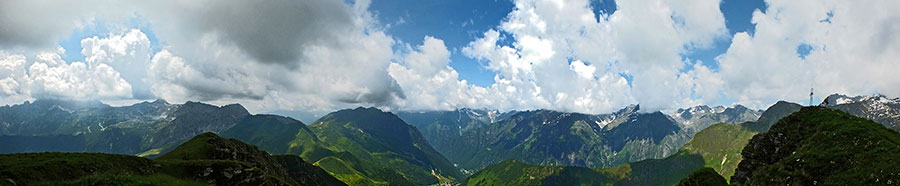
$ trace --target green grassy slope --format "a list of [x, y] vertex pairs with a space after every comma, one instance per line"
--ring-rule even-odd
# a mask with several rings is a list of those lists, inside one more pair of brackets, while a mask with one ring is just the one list
[[900, 164], [896, 163], [900, 158], [900, 134], [877, 123], [839, 111], [820, 107], [807, 107], [779, 121], [768, 132], [754, 136], [742, 153], [744, 157], [731, 181], [733, 184], [754, 185], [812, 185], [816, 184], [837, 185], [886, 185], [897, 184], [900, 179]]
[[548, 166], [530, 165], [514, 160], [507, 160], [487, 167], [469, 177], [462, 185], [591, 185], [673, 185], [696, 169], [703, 167], [703, 159], [696, 155], [681, 155], [660, 159], [647, 160], [630, 164], [625, 164], [616, 168], [608, 168], [590, 169], [582, 167], [566, 166]]
[[710, 167], [723, 176], [728, 177], [732, 176], [738, 164], [742, 159], [741, 152], [744, 147], [756, 133], [745, 128], [741, 125], [719, 123], [711, 126], [695, 135], [690, 141], [682, 147], [682, 151], [692, 154], [700, 155], [704, 159], [705, 167]]
[[599, 171], [581, 167], [547, 166], [541, 166], [531, 165], [515, 160], [506, 160], [499, 163], [491, 165], [469, 177], [463, 185], [501, 186], [506, 185], [519, 185], [523, 186], [534, 185], [600, 185], [616, 178], [614, 174], [607, 172]]
[[273, 154], [282, 154], [287, 151], [290, 142], [298, 132], [312, 132], [301, 122], [287, 117], [272, 115], [254, 115], [248, 116], [241, 120], [233, 127], [219, 134], [223, 137], [237, 139], [243, 142], [256, 145], [261, 149]]
[[415, 185], [395, 170], [379, 166], [375, 163], [369, 162], [357, 158], [351, 154], [346, 152], [341, 152], [331, 156], [326, 157], [317, 161], [314, 165], [321, 167], [339, 179], [350, 185]]
[[297, 155], [282, 155], [272, 156], [254, 146], [232, 139], [225, 139], [211, 133], [205, 133], [191, 139], [168, 153], [154, 160], [135, 156], [91, 153], [42, 153], [8, 154], [0, 155], [0, 185], [203, 185], [207, 184], [226, 185], [346, 185], [322, 169], [306, 162]]
[[99, 173], [111, 175], [121, 175], [148, 176], [156, 173], [158, 169], [153, 161], [149, 159], [123, 155], [104, 154], [96, 153], [26, 153], [22, 154], [4, 154], [0, 155], [0, 180], [11, 181], [17, 184], [22, 184], [27, 185], [45, 182], [49, 183], [70, 180], [74, 180], [86, 176]]
[[[291, 141], [288, 152], [297, 154], [306, 159], [319, 165], [344, 181], [353, 183], [360, 182], [372, 182], [377, 183], [388, 182], [393, 185], [413, 183], [419, 185], [433, 184], [441, 182], [449, 182], [463, 177], [459, 171], [445, 158], [429, 145], [416, 128], [407, 124], [394, 115], [374, 108], [358, 108], [339, 111], [324, 116], [309, 127], [315, 134], [297, 134], [295, 140]], [[408, 181], [400, 181], [396, 175], [400, 175]]]

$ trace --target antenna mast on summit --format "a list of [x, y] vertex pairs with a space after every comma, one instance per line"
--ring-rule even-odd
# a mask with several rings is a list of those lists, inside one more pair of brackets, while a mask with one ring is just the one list
[[810, 95], [809, 106], [814, 106], [812, 105], [813, 101], [813, 94], [814, 96], [813, 92], [813, 88], [811, 88], [810, 91]]

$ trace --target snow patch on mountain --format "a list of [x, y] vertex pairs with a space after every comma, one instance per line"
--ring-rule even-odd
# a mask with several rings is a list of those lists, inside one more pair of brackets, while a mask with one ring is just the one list
[[825, 99], [821, 105], [831, 108], [838, 109], [857, 116], [872, 120], [894, 130], [900, 131], [900, 99], [896, 98], [889, 98], [883, 95], [879, 94], [868, 96], [859, 96], [851, 97], [839, 94], [832, 94]]

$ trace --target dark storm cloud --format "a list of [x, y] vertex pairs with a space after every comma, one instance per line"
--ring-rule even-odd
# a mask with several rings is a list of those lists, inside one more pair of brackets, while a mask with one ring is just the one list
[[[94, 7], [88, 6], [93, 0], [83, 2], [77, 1], [26, 0], [4, 0], [0, 2], [0, 47], [4, 48], [21, 47], [29, 48], [32, 47], [53, 47], [63, 37], [70, 33], [76, 26], [76, 22], [83, 18], [82, 16], [92, 11]], [[103, 15], [107, 14], [119, 11], [107, 11]]]
[[[232, 44], [259, 62], [273, 64], [279, 64], [294, 68], [303, 63], [300, 59], [303, 47], [312, 44], [326, 44], [340, 36], [352, 27], [353, 23], [352, 14], [346, 4], [340, 1], [328, 0], [277, 0], [259, 1], [225, 0], [223, 1], [205, 1], [184, 3], [180, 2], [169, 2], [181, 6], [171, 6], [167, 3], [157, 5], [162, 10], [173, 7], [171, 11], [159, 11], [151, 12], [153, 18], [162, 18], [152, 20], [166, 24], [171, 24], [179, 30], [191, 29], [184, 33], [188, 34], [205, 33], [216, 33], [222, 42]], [[185, 37], [200, 37], [198, 34]]]
[[372, 92], [365, 92], [353, 94], [349, 94], [338, 97], [337, 100], [344, 103], [349, 103], [353, 104], [366, 103], [372, 104], [376, 106], [393, 106], [397, 98], [398, 99], [406, 99], [406, 95], [405, 95], [403, 90], [397, 82], [391, 77], [389, 86], [383, 86], [377, 87], [376, 91]]

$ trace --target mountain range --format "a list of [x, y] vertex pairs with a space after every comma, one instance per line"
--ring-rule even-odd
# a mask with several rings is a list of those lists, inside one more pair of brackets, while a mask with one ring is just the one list
[[899, 146], [896, 129], [891, 128], [895, 117], [896, 99], [890, 99], [881, 95], [850, 97], [833, 95], [819, 107], [804, 108], [797, 104], [781, 101], [768, 108], [757, 121], [734, 124], [719, 123], [706, 128], [698, 133], [674, 155], [661, 159], [649, 159], [632, 163], [627, 163], [615, 168], [588, 169], [583, 167], [561, 166], [544, 166], [523, 163], [517, 160], [509, 160], [494, 164], [472, 175], [464, 185], [502, 185], [507, 182], [522, 185], [691, 185], [722, 185], [727, 181], [737, 185], [814, 185], [821, 184], [848, 185], [863, 183], [871, 185], [892, 185], [900, 174], [895, 163], [878, 163], [891, 161], [886, 159], [895, 156]]
[[294, 119], [273, 115], [252, 115], [238, 104], [215, 106], [194, 102], [171, 104], [161, 100], [120, 107], [113, 107], [97, 102], [86, 102], [51, 100], [39, 100], [18, 105], [0, 107], [2, 129], [0, 153], [45, 152], [96, 152], [135, 155], [152, 158], [173, 150], [180, 144], [197, 135], [210, 132], [247, 142], [274, 154], [298, 154], [310, 163], [324, 168], [344, 182], [371, 185], [419, 185], [465, 179], [452, 164], [432, 148], [415, 128], [407, 124], [392, 114], [372, 108], [363, 108], [343, 110], [327, 115], [309, 126]]
[[715, 123], [735, 123], [757, 120], [761, 111], [755, 111], [739, 105], [728, 107], [716, 107], [700, 106], [679, 110], [671, 115], [655, 112], [645, 113], [640, 111], [640, 105], [633, 105], [612, 113], [596, 115], [562, 112], [547, 110], [517, 111], [504, 113], [493, 111], [462, 109], [451, 111], [407, 112], [398, 112], [398, 116], [416, 126], [422, 131], [425, 137], [436, 149], [461, 168], [464, 173], [471, 173], [488, 165], [508, 159], [516, 159], [529, 164], [597, 167], [615, 167], [625, 163], [638, 161], [650, 158], [662, 158], [673, 154], [697, 132]]
[[706, 128], [698, 133], [688, 142], [672, 155], [661, 159], [648, 159], [631, 163], [626, 163], [614, 168], [591, 168], [575, 166], [546, 166], [529, 164], [516, 160], [509, 160], [496, 164], [491, 165], [469, 177], [464, 185], [503, 185], [503, 183], [516, 183], [513, 185], [674, 185], [694, 171], [703, 167], [711, 167], [720, 174], [729, 175], [733, 173], [741, 159], [741, 150], [756, 133], [748, 127], [761, 123], [765, 125], [773, 125], [763, 118], [771, 118], [777, 120], [799, 110], [801, 106], [796, 104], [785, 102], [779, 102], [765, 110], [759, 121], [736, 124], [718, 123]]
[[831, 108], [837, 109], [854, 115], [874, 121], [896, 131], [900, 131], [900, 98], [889, 98], [883, 95], [877, 94], [870, 96], [860, 96], [850, 97], [838, 94], [832, 94], [825, 99], [821, 105]]
[[[345, 109], [333, 112], [308, 125], [292, 118], [266, 114], [251, 114], [239, 104], [215, 106], [197, 102], [173, 104], [160, 100], [114, 108], [97, 101], [37, 100], [0, 108], [0, 153], [47, 152], [94, 152], [133, 155], [150, 158], [162, 166], [183, 168], [187, 165], [165, 165], [166, 162], [205, 160], [211, 157], [194, 157], [182, 149], [187, 145], [197, 144], [196, 139], [216, 139], [222, 136], [221, 144], [248, 143], [257, 151], [239, 150], [274, 157], [272, 162], [302, 162], [321, 170], [340, 182], [352, 185], [420, 185], [461, 183], [468, 185], [516, 184], [521, 185], [595, 184], [634, 185], [675, 185], [700, 168], [709, 167], [726, 181], [734, 180], [733, 175], [748, 175], [739, 169], [752, 138], [765, 134], [782, 119], [802, 109], [800, 105], [780, 101], [765, 110], [752, 110], [741, 105], [712, 107], [703, 105], [677, 110], [671, 113], [641, 111], [639, 105], [633, 105], [608, 114], [588, 114], [543, 110], [501, 112], [496, 110], [462, 109], [447, 111], [403, 111], [387, 112], [374, 108]], [[879, 95], [850, 97], [835, 94], [828, 97], [820, 106], [837, 110], [870, 120], [894, 130], [900, 117], [900, 101]], [[180, 177], [166, 169], [141, 170], [137, 177], [105, 173], [99, 177], [141, 181], [160, 176], [174, 184], [211, 181], [206, 179]], [[291, 176], [279, 169], [268, 183], [296, 184], [301, 181], [283, 179]], [[689, 177], [709, 179], [708, 170]], [[74, 157], [86, 158], [94, 155], [75, 153]], [[46, 157], [52, 159], [61, 155], [56, 154]]]
[[243, 118], [251, 114], [239, 104], [217, 106], [196, 102], [187, 102], [183, 104], [170, 104], [162, 100], [151, 102], [145, 102], [123, 107], [113, 107], [94, 101], [37, 100], [18, 105], [0, 107], [0, 141], [7, 141], [15, 145], [5, 145], [0, 148], [1, 153], [28, 152], [98, 152], [124, 154], [136, 154], [145, 152], [149, 155], [157, 154], [166, 149], [170, 149], [196, 135], [207, 132], [220, 133], [230, 128]]

